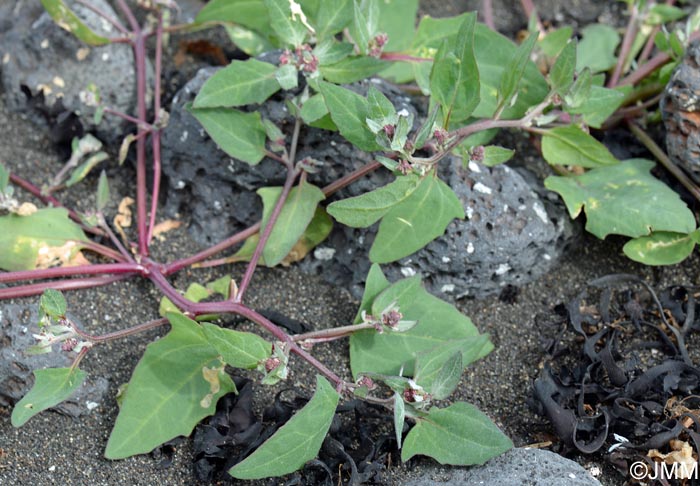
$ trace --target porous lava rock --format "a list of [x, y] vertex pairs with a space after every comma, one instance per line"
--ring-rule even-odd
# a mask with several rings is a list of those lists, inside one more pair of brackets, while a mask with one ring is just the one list
[[[54, 345], [54, 351], [48, 354], [30, 355], [25, 352], [29, 347], [36, 344], [33, 334], [38, 333], [39, 311], [37, 305], [4, 304], [0, 310], [0, 406], [5, 407], [12, 406], [28, 392], [34, 383], [33, 371], [38, 369], [71, 367], [75, 353], [62, 352], [59, 345]], [[90, 411], [101, 404], [107, 391], [109, 383], [106, 378], [89, 376], [86, 380], [71, 397], [52, 408], [68, 416], [77, 417]]]
[[670, 80], [663, 94], [661, 104], [664, 123], [666, 130], [666, 141], [667, 151], [672, 160], [695, 177], [696, 181], [700, 181], [700, 41], [696, 41], [689, 46], [683, 59], [672, 75]]
[[[549, 270], [563, 251], [573, 234], [572, 225], [555, 195], [545, 190], [532, 174], [502, 166], [491, 168], [473, 163], [463, 168], [460, 160], [448, 158], [441, 163], [440, 176], [454, 189], [464, 206], [468, 218], [451, 222], [444, 235], [413, 255], [382, 267], [391, 280], [421, 274], [428, 290], [444, 298], [481, 297], [500, 292], [509, 284], [520, 285], [531, 281]], [[212, 244], [258, 221], [262, 210], [260, 199], [254, 192], [258, 187], [283, 185], [285, 172], [280, 162], [265, 158], [256, 166], [232, 159], [219, 150], [198, 122], [185, 108], [216, 69], [202, 69], [175, 97], [171, 109], [170, 122], [163, 135], [163, 171], [168, 181], [167, 208], [172, 215], [186, 208], [192, 214], [191, 233], [201, 244]], [[337, 223], [329, 237], [298, 265], [302, 271], [319, 275], [329, 282], [347, 288], [356, 297], [361, 296], [370, 263], [368, 255], [377, 226], [364, 229], [348, 228]], [[308, 175], [311, 182], [322, 187], [372, 160], [371, 155], [356, 149], [335, 133], [304, 126], [299, 139], [298, 159], [311, 157], [324, 163], [318, 173]], [[289, 133], [293, 122], [281, 93], [262, 105], [247, 108], [259, 112]], [[329, 201], [361, 194], [390, 182], [394, 178], [387, 170], [379, 170], [363, 178], [331, 197]], [[398, 110], [417, 111], [407, 96], [379, 80], [372, 80], [352, 88], [365, 93], [369, 82], [373, 83], [389, 97]]]
[[[107, 115], [97, 127], [93, 122], [94, 108], [81, 103], [80, 94], [91, 83], [97, 85], [103, 105], [125, 113], [131, 113], [136, 103], [136, 78], [132, 50], [128, 44], [109, 44], [97, 47], [87, 46], [72, 34], [58, 26], [42, 8], [39, 0], [24, 0], [19, 2], [8, 2], [0, 7], [0, 42], [1, 76], [7, 105], [11, 110], [25, 113], [34, 122], [48, 127], [51, 138], [57, 142], [66, 142], [88, 130], [96, 130], [99, 137], [108, 142], [118, 142], [125, 126], [123, 120]], [[121, 35], [114, 26], [83, 5], [73, 1], [66, 1], [67, 5], [95, 32], [106, 37], [117, 37]], [[118, 16], [105, 0], [91, 0], [91, 4], [114, 18]]]

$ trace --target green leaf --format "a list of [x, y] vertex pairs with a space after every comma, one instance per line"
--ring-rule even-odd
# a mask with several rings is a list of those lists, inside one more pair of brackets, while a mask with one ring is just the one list
[[214, 294], [218, 294], [222, 295], [224, 299], [229, 299], [230, 295], [230, 286], [232, 279], [231, 275], [227, 275], [220, 278], [210, 282], [206, 284], [206, 288]]
[[293, 0], [263, 0], [268, 10], [271, 26], [279, 38], [288, 45], [295, 47], [302, 45], [306, 37], [307, 30], [302, 21], [302, 16], [292, 12], [291, 7]]
[[277, 68], [272, 64], [252, 59], [244, 61], [233, 61], [226, 67], [213, 74], [204, 84], [194, 100], [193, 107], [197, 109], [202, 108], [231, 107], [263, 102], [280, 89], [280, 85], [275, 76]]
[[687, 234], [675, 233], [658, 231], [660, 232], [654, 232], [649, 236], [644, 236], [631, 240], [624, 245], [623, 251], [627, 257], [635, 261], [648, 265], [670, 265], [679, 263], [687, 258], [692, 252], [695, 247], [696, 242]]
[[384, 290], [390, 286], [390, 282], [387, 280], [382, 271], [380, 265], [376, 264], [372, 264], [366, 279], [364, 292], [361, 303], [355, 318], [354, 323], [357, 324], [362, 322], [362, 312], [371, 313], [372, 304], [378, 295]]
[[321, 94], [316, 94], [305, 101], [301, 108], [300, 113], [302, 119], [305, 123], [309, 124], [322, 118], [329, 113], [323, 97]]
[[396, 437], [397, 446], [401, 450], [403, 428], [405, 420], [405, 404], [401, 396], [398, 392], [394, 392], [394, 425]]
[[619, 162], [604, 145], [575, 125], [564, 126], [547, 130], [542, 139], [542, 155], [550, 165], [570, 165], [591, 168], [614, 165]]
[[576, 64], [576, 45], [572, 40], [563, 47], [549, 73], [550, 84], [553, 91], [562, 96], [566, 94], [574, 81], [574, 77]]
[[687, 15], [685, 11], [682, 9], [672, 5], [660, 4], [654, 4], [649, 10], [646, 20], [646, 24], [651, 25], [660, 25], [666, 23], [675, 21], [680, 19]]
[[454, 45], [445, 41], [436, 55], [430, 78], [430, 84], [431, 94], [443, 108], [448, 120], [452, 115], [456, 121], [468, 118], [480, 102], [479, 91], [479, 69], [476, 61], [474, 47], [474, 33], [476, 21], [476, 12], [465, 16], [456, 38]]
[[94, 32], [73, 12], [66, 6], [63, 0], [41, 0], [41, 2], [47, 12], [58, 26], [71, 33], [80, 40], [89, 45], [96, 46], [104, 45], [109, 43], [110, 39]]
[[260, 362], [270, 357], [272, 350], [272, 345], [256, 334], [231, 330], [213, 324], [203, 323], [203, 328], [204, 334], [210, 343], [222, 357], [225, 362], [230, 366], [235, 368], [250, 369], [255, 369]]
[[584, 103], [587, 100], [593, 84], [593, 78], [590, 69], [586, 68], [579, 73], [577, 78], [571, 87], [569, 93], [564, 98], [568, 109], [577, 107]]
[[452, 355], [445, 361], [432, 382], [429, 390], [434, 399], [439, 400], [445, 399], [451, 395], [458, 385], [461, 378], [463, 368], [462, 361], [462, 354], [458, 351]]
[[321, 65], [319, 69], [324, 79], [333, 83], [342, 84], [347, 84], [368, 78], [377, 73], [388, 66], [387, 62], [373, 57], [365, 56], [354, 56], [352, 57], [347, 57], [334, 64]]
[[45, 289], [40, 300], [40, 306], [43, 312], [54, 319], [58, 319], [65, 316], [67, 306], [66, 301], [61, 292], [53, 289]]
[[316, 391], [310, 401], [270, 438], [249, 456], [229, 470], [229, 474], [239, 479], [256, 479], [280, 476], [293, 472], [299, 469], [308, 461], [316, 457], [331, 424], [339, 398], [338, 394], [324, 377], [317, 376]]
[[384, 52], [393, 52], [402, 51], [410, 48], [415, 35], [415, 28], [419, 2], [418, 0], [382, 0], [377, 2], [379, 11], [379, 17], [376, 31], [388, 34], [388, 41], [384, 48]]
[[530, 60], [530, 56], [537, 40], [537, 33], [531, 33], [529, 37], [517, 48], [504, 70], [500, 81], [499, 98], [499, 107], [509, 105], [512, 99], [517, 94], [519, 83], [523, 76], [526, 68]]
[[[354, 52], [354, 45], [348, 42], [339, 42], [334, 39], [322, 42], [316, 45], [312, 53], [318, 58], [320, 68], [337, 63], [346, 58]], [[325, 1], [322, 5], [328, 5]]]
[[676, 193], [663, 183], [652, 176], [649, 172], [655, 164], [651, 161], [643, 159], [630, 159], [616, 165], [594, 169], [582, 175], [570, 177], [548, 177], [545, 181], [545, 186], [561, 195], [572, 218], [576, 218], [585, 207], [587, 219], [586, 228], [589, 232], [602, 239], [609, 234], [619, 234], [635, 238], [648, 235], [652, 232], [661, 231], [681, 233], [687, 234], [695, 230], [695, 217]]
[[[459, 340], [479, 336], [478, 331], [469, 318], [460, 313], [455, 307], [431, 295], [421, 287], [416, 287], [417, 278], [400, 280], [390, 287], [377, 265], [371, 270], [360, 310], [369, 312], [367, 302], [374, 301], [381, 295], [384, 301], [395, 301], [403, 315], [403, 319], [417, 321], [418, 325], [404, 333], [378, 333], [374, 330], [354, 332], [350, 338], [350, 356], [352, 373], [355, 378], [366, 372], [371, 372], [389, 375], [398, 375], [402, 368], [405, 376], [413, 376], [415, 360], [422, 352], [435, 349], [437, 346]], [[480, 351], [478, 358], [485, 356], [494, 347], [488, 342]], [[470, 359], [462, 359], [466, 364]], [[377, 307], [384, 305], [380, 302]]]
[[587, 96], [577, 107], [565, 107], [565, 111], [572, 114], [581, 114], [585, 123], [590, 126], [596, 128], [600, 128], [605, 121], [620, 107], [625, 98], [625, 93], [617, 89], [609, 89], [598, 86], [591, 86]]
[[427, 416], [416, 418], [416, 424], [406, 437], [401, 456], [403, 463], [419, 453], [433, 458], [441, 464], [460, 465], [472, 465], [481, 464], [511, 448], [514, 444], [492, 422], [488, 417], [471, 404], [458, 402], [444, 409], [432, 408]]
[[[64, 247], [72, 241], [86, 241], [87, 239], [80, 227], [69, 218], [67, 210], [63, 208], [44, 208], [28, 216], [19, 216], [15, 214], [0, 217], [0, 246], [3, 250], [0, 254], [0, 268], [9, 271], [29, 270], [37, 267], [39, 252], [49, 252], [53, 249]], [[81, 248], [79, 242], [74, 248], [75, 252]]]
[[4, 164], [0, 163], [0, 194], [4, 193], [6, 188], [7, 188], [9, 183], [10, 177], [10, 173], [6, 168]]
[[98, 183], [96, 202], [97, 211], [100, 212], [106, 207], [109, 202], [110, 194], [107, 176], [105, 171], [103, 170], [100, 175]]
[[366, 122], [368, 115], [368, 104], [366, 99], [350, 90], [325, 82], [319, 82], [319, 88], [322, 94], [333, 121], [338, 128], [342, 136], [359, 148], [369, 152], [382, 149], [375, 141], [375, 136], [368, 128]]
[[369, 118], [381, 124], [390, 123], [395, 125], [397, 116], [395, 107], [392, 103], [386, 96], [373, 86], [370, 86], [367, 97], [369, 114]]
[[579, 41], [577, 49], [577, 66], [576, 70], [580, 71], [587, 67], [594, 73], [605, 71], [615, 66], [617, 59], [615, 52], [617, 47], [620, 42], [620, 36], [614, 28], [607, 25], [599, 24], [591, 24], [582, 29], [582, 39]]
[[[463, 369], [473, 362], [489, 353], [494, 348], [487, 335], [481, 334], [463, 338], [451, 340], [425, 350], [417, 354], [415, 369], [415, 379], [416, 383], [435, 395], [436, 384], [446, 381], [446, 376], [440, 376], [448, 366], [450, 360], [456, 353], [460, 355], [460, 363], [462, 367], [459, 371], [460, 376]], [[438, 399], [446, 398], [451, 392], [444, 396]]]
[[414, 146], [416, 150], [420, 149], [424, 146], [426, 141], [433, 135], [434, 131], [434, 125], [438, 114], [440, 110], [440, 104], [435, 104], [430, 113], [428, 117], [420, 128], [416, 136]]
[[563, 27], [556, 30], [549, 32], [543, 39], [539, 41], [539, 45], [545, 55], [552, 58], [558, 56], [562, 50], [569, 42], [573, 33], [573, 29], [570, 27]]
[[387, 185], [356, 197], [348, 198], [334, 202], [327, 207], [328, 213], [340, 223], [353, 227], [367, 227], [373, 224], [383, 217], [394, 207], [409, 198], [422, 182], [421, 178], [416, 175], [398, 176], [394, 181]]
[[289, 90], [297, 87], [298, 83], [298, 72], [295, 66], [290, 64], [280, 66], [275, 73], [275, 77], [281, 88], [285, 90]]
[[373, 263], [385, 263], [397, 260], [413, 253], [444, 233], [446, 227], [455, 218], [464, 218], [464, 210], [462, 204], [453, 191], [432, 172], [424, 177], [416, 190], [402, 202], [396, 205], [383, 217], [373, 244], [370, 250], [370, 258]]
[[369, 42], [376, 33], [378, 25], [379, 12], [377, 0], [353, 0], [353, 20], [349, 27], [350, 34], [358, 49], [361, 54], [366, 55], [368, 51], [368, 46]]
[[[314, 216], [318, 203], [325, 198], [323, 192], [317, 187], [307, 182], [303, 182], [298, 186], [292, 188], [263, 251], [266, 266], [274, 266], [281, 262], [289, 253], [305, 231]], [[261, 230], [265, 228], [280, 195], [282, 191], [282, 187], [265, 187], [257, 191], [263, 201], [263, 214]]]
[[32, 417], [40, 412], [56, 405], [70, 397], [81, 385], [87, 376], [87, 373], [77, 368], [49, 368], [34, 371], [35, 383], [29, 392], [14, 406], [11, 417], [11, 422], [14, 427], [19, 427], [23, 425]]
[[236, 25], [225, 24], [224, 27], [230, 39], [238, 48], [249, 56], [253, 57], [275, 49], [275, 45], [266, 37], [250, 29]]
[[[164, 337], [148, 345], [144, 354], [134, 370], [118, 416], [107, 445], [105, 457], [109, 459], [118, 459], [149, 452], [157, 446], [179, 435], [189, 435], [197, 423], [215, 412], [216, 403], [220, 397], [235, 390], [235, 385], [227, 374], [223, 371], [218, 352], [209, 342], [201, 326], [194, 321], [181, 314], [172, 313], [167, 316], [172, 326], [171, 331]], [[216, 376], [218, 381], [216, 386], [205, 378], [206, 370], [222, 368]]]
[[101, 162], [109, 158], [109, 156], [104, 152], [99, 152], [92, 155], [83, 163], [74, 170], [72, 172], [70, 178], [65, 182], [66, 187], [70, 187], [83, 180], [88, 175], [91, 170]]
[[515, 151], [498, 146], [485, 146], [484, 151], [483, 160], [480, 162], [484, 165], [488, 167], [492, 167], [508, 161], [513, 157]]
[[257, 164], [265, 155], [265, 148], [266, 134], [259, 112], [245, 113], [234, 109], [224, 108], [208, 108], [206, 109], [192, 109], [191, 111], [207, 132], [223, 151], [235, 158], [253, 165]]
[[195, 19], [195, 23], [212, 22], [231, 22], [264, 33], [270, 32], [270, 22], [267, 9], [262, 0], [211, 0], [201, 9]]
[[343, 30], [349, 23], [353, 21], [354, 11], [353, 0], [339, 0], [332, 2], [324, 1], [320, 2], [316, 23], [317, 39], [321, 41], [332, 37]]

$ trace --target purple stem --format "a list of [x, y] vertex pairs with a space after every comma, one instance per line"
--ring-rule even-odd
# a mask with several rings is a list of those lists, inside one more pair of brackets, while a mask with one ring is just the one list
[[384, 60], [391, 61], [417, 62], [429, 62], [434, 60], [430, 58], [423, 58], [395, 52], [385, 52], [381, 54], [380, 58]]
[[290, 165], [288, 169], [287, 177], [281, 193], [262, 233], [253, 255], [242, 278], [238, 293], [235, 299], [235, 303], [240, 303], [251, 280], [268, 239], [275, 225], [293, 185], [297, 174]]
[[532, 0], [521, 0], [521, 4], [524, 11], [527, 17], [528, 23], [530, 19], [534, 14], [536, 17], [536, 21], [538, 30], [541, 35], [543, 35], [545, 31], [544, 32], [544, 27], [541, 20], [537, 14], [536, 8]]
[[138, 34], [141, 30], [139, 25], [133, 12], [126, 2], [125, 0], [117, 0], [117, 3], [123, 13], [127, 18], [130, 24], [133, 34]]
[[92, 335], [80, 329], [76, 324], [71, 321], [69, 321], [75, 333], [84, 339], [96, 343], [100, 343], [122, 338], [161, 326], [169, 322], [167, 318], [160, 318], [125, 329], [100, 335]]
[[10, 272], [6, 273], [0, 273], [0, 283], [5, 283], [14, 282], [22, 280], [30, 280], [45, 279], [78, 275], [130, 274], [139, 273], [146, 269], [140, 265], [132, 263], [116, 263], [112, 264], [101, 264], [83, 265], [71, 267], [61, 267]]
[[[653, 57], [647, 62], [639, 67], [633, 72], [618, 82], [616, 86], [621, 86], [629, 84], [635, 84], [645, 78], [651, 73], [669, 61], [670, 57], [667, 53], [661, 52]], [[690, 43], [700, 38], [700, 30], [697, 30], [690, 35], [688, 41]]]
[[482, 0], [482, 15], [484, 24], [488, 26], [491, 30], [496, 31], [493, 13], [493, 9], [492, 0]]
[[[150, 218], [146, 240], [149, 245], [152, 239], [154, 227], [155, 228], [161, 176], [161, 148], [160, 129], [156, 129], [151, 135], [152, 139], [153, 179], [153, 185], [151, 197], [151, 203]], [[162, 64], [162, 53], [163, 21], [162, 16], [159, 11], [156, 38], [154, 96], [154, 104], [155, 118], [154, 125], [158, 126], [161, 108], [161, 86]]]
[[[146, 211], [147, 200], [146, 177], [146, 149], [144, 137], [139, 137], [137, 141], [137, 161], [136, 166], [137, 190], [136, 195], [137, 215], [138, 248], [140, 256], [148, 256], [147, 228], [147, 216]], [[135, 31], [136, 37], [133, 45], [137, 75], [137, 111], [138, 119], [145, 124], [147, 115], [146, 103], [145, 99], [146, 95], [146, 56], [145, 37], [140, 29]], [[139, 123], [138, 130], [139, 136], [145, 131]]]
[[0, 299], [17, 298], [38, 295], [42, 294], [46, 289], [65, 290], [72, 290], [97, 287], [105, 285], [128, 278], [132, 274], [124, 274], [120, 275], [108, 276], [79, 279], [71, 279], [33, 284], [4, 288], [0, 289]]
[[637, 6], [633, 2], [630, 18], [628, 22], [622, 44], [614, 70], [607, 84], [607, 88], [613, 88], [618, 84], [623, 68], [627, 61], [627, 58], [631, 50], [636, 35], [638, 30], [638, 22], [639, 12]]
[[78, 243], [86, 249], [90, 250], [96, 253], [112, 259], [118, 262], [123, 263], [128, 261], [128, 259], [125, 259], [123, 255], [116, 251], [111, 248], [105, 246], [91, 241], [80, 241], [76, 243]]
[[121, 118], [138, 126], [143, 126], [144, 129], [146, 129], [146, 133], [151, 130], [155, 130], [154, 126], [137, 118], [114, 109], [105, 107], [107, 108], [103, 108], [104, 113], [116, 116]]

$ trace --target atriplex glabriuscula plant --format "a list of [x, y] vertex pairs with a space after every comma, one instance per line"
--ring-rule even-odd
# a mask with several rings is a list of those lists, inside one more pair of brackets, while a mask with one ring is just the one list
[[[615, 30], [598, 25], [576, 45], [566, 27], [544, 35], [529, 0], [521, 2], [532, 19], [532, 34], [518, 47], [477, 21], [473, 12], [448, 19], [424, 18], [415, 31], [416, 0], [397, 8], [396, 2], [259, 0], [246, 11], [235, 1], [211, 0], [191, 25], [167, 25], [172, 0], [138, 2], [151, 13], [142, 27], [125, 0], [115, 0], [130, 28], [85, 0], [75, 0], [110, 23], [122, 37], [108, 39], [92, 31], [60, 0], [41, 0], [56, 22], [88, 44], [127, 43], [133, 47], [137, 82], [137, 115], [122, 114], [101, 104], [97, 87], [86, 88], [83, 99], [96, 108], [96, 116], [118, 116], [136, 124], [136, 133], [127, 137], [122, 153], [136, 143], [136, 242], [129, 242], [117, 222], [118, 237], [102, 212], [110, 199], [106, 175], [99, 176], [95, 210], [90, 214], [64, 210], [54, 193], [81, 180], [97, 163], [93, 157], [73, 170], [83, 156], [99, 151], [99, 146], [77, 143], [69, 165], [42, 189], [3, 169], [0, 179], [1, 204], [12, 214], [0, 218], [4, 250], [0, 282], [41, 281], [0, 289], [0, 299], [41, 295], [43, 316], [33, 352], [50, 352], [55, 344], [77, 355], [71, 368], [35, 370], [35, 387], [13, 408], [12, 423], [17, 426], [70, 396], [86, 377], [78, 365], [93, 346], [170, 323], [170, 333], [149, 346], [133, 373], [105, 454], [114, 459], [145, 452], [178, 435], [188, 435], [199, 421], [213, 413], [218, 399], [236, 388], [224, 367], [260, 370], [263, 383], [272, 384], [286, 377], [290, 355], [296, 355], [318, 370], [317, 389], [311, 401], [271, 438], [229, 472], [240, 479], [291, 473], [317, 454], [341, 396], [355, 396], [393, 409], [397, 440], [404, 460], [422, 453], [447, 464], [479, 464], [511, 447], [510, 441], [475, 407], [459, 402], [442, 409], [433, 404], [454, 392], [465, 366], [489, 353], [493, 345], [454, 307], [426, 293], [416, 276], [390, 284], [378, 266], [411, 254], [442, 234], [451, 220], [465, 217], [463, 204], [437, 174], [437, 163], [453, 154], [490, 166], [507, 161], [514, 152], [486, 144], [499, 128], [516, 128], [542, 136], [543, 157], [562, 174], [547, 179], [546, 185], [561, 194], [574, 218], [586, 203], [589, 230], [601, 238], [612, 232], [632, 237], [626, 254], [665, 263], [689, 255], [699, 238], [693, 215], [672, 191], [648, 174], [652, 162], [639, 159], [619, 162], [586, 130], [624, 119], [643, 136], [633, 117], [644, 117], [654, 96], [691, 39], [697, 38], [698, 13], [688, 19], [685, 30], [660, 31], [660, 24], [686, 16], [682, 9], [629, 0], [632, 20], [616, 57], [619, 36]], [[166, 33], [225, 23], [234, 42], [251, 56], [277, 46], [285, 49], [277, 66], [257, 60], [235, 61], [208, 79], [190, 110], [225, 153], [254, 165], [266, 156], [279, 162], [286, 176], [283, 186], [258, 189], [265, 206], [261, 222], [193, 256], [162, 264], [148, 257], [154, 235], [160, 180], [160, 136], [168, 117], [161, 105], [162, 51]], [[280, 264], [298, 244], [307, 252], [327, 236], [332, 224], [328, 214], [342, 224], [363, 228], [382, 220], [369, 257], [373, 262], [355, 324], [292, 336], [243, 302], [257, 266]], [[67, 318], [62, 291], [107, 285], [134, 276], [148, 278], [162, 293], [161, 318], [110, 334], [90, 335]], [[316, 160], [296, 160], [297, 147], [306, 125], [334, 130], [361, 150], [377, 153], [376, 160], [319, 189], [307, 177], [324, 166]], [[430, 100], [429, 114], [416, 130], [411, 115], [397, 110], [381, 91], [371, 86], [366, 97], [342, 86], [378, 73], [404, 83], [413, 80]], [[248, 264], [239, 284], [229, 277], [204, 285], [192, 284], [183, 295], [167, 278], [240, 243]], [[349, 337], [353, 382], [344, 379], [310, 354], [311, 345]], [[290, 138], [256, 112], [234, 109], [263, 102], [282, 89], [295, 120]], [[320, 202], [383, 165], [397, 177], [392, 183], [363, 195], [320, 206]], [[241, 315], [272, 335], [276, 342], [204, 322], [225, 314]], [[155, 38], [153, 106], [147, 106], [147, 40]], [[54, 208], [38, 209], [17, 201], [10, 181]], [[91, 251], [113, 263], [68, 265], [80, 249]], [[147, 188], [147, 142], [151, 143], [152, 186]], [[113, 248], [89, 240], [86, 231], [110, 241]], [[416, 425], [403, 437], [406, 418]], [[546, 78], [532, 62], [533, 56], [545, 68]], [[219, 301], [200, 302], [216, 293], [224, 297]], [[622, 79], [634, 59], [639, 67]], [[490, 2], [484, 1], [485, 19], [489, 23]], [[656, 199], [653, 209], [645, 202], [652, 194]], [[655, 43], [662, 52], [649, 59]], [[291, 440], [302, 433], [306, 441]]]

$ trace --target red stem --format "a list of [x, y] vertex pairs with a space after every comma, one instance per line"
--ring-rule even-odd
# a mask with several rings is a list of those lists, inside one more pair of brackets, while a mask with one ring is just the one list
[[43, 293], [46, 289], [64, 290], [72, 290], [90, 288], [105, 285], [128, 278], [130, 274], [98, 277], [81, 279], [71, 279], [33, 284], [4, 288], [0, 289], [0, 299], [16, 298], [39, 295]]
[[97, 343], [109, 341], [122, 338], [161, 326], [169, 322], [167, 318], [160, 318], [122, 330], [112, 332], [100, 335], [92, 335], [82, 330], [74, 323], [69, 321], [75, 333], [84, 339]]
[[0, 273], [0, 283], [5, 283], [14, 282], [22, 280], [32, 280], [81, 275], [127, 274], [141, 273], [144, 269], [141, 265], [130, 263], [114, 263], [112, 264], [101, 264], [83, 265], [71, 267], [61, 267], [10, 272], [6, 273]]
[[140, 27], [133, 12], [126, 2], [125, 0], [117, 0], [117, 3], [125, 16], [126, 16], [130, 24], [133, 34], [137, 34], [140, 33]]
[[238, 294], [236, 295], [235, 302], [240, 303], [251, 280], [258, 263], [261, 257], [266, 244], [291, 190], [297, 175], [296, 171], [290, 166], [287, 173], [287, 177], [281, 193], [261, 235], [258, 243], [251, 259], [242, 278]]
[[635, 3], [633, 3], [630, 18], [628, 22], [622, 44], [614, 70], [607, 84], [608, 88], [612, 88], [617, 85], [630, 52], [636, 35], [638, 30], [638, 22], [639, 12]]
[[[136, 168], [137, 190], [136, 194], [137, 216], [138, 248], [139, 254], [143, 257], [148, 255], [147, 227], [147, 207], [146, 170], [146, 152], [145, 139], [140, 136], [137, 141], [137, 157]], [[146, 56], [145, 37], [139, 28], [135, 33], [136, 37], [133, 45], [137, 76], [137, 114], [140, 121], [145, 123], [147, 115], [146, 102]], [[146, 130], [139, 124], [138, 129], [139, 136]]]
[[534, 14], [536, 17], [536, 21], [538, 30], [541, 36], [545, 32], [543, 24], [541, 20], [537, 14], [537, 10], [532, 0], [521, 0], [521, 5], [527, 17], [528, 23], [530, 19]]
[[82, 5], [95, 13], [107, 21], [123, 34], [129, 34], [128, 30], [123, 26], [119, 20], [109, 15], [105, 12], [91, 4], [85, 0], [76, 0], [76, 2]]
[[482, 16], [484, 24], [488, 26], [491, 30], [496, 31], [493, 13], [493, 9], [492, 0], [482, 0]]
[[429, 62], [434, 60], [430, 58], [424, 58], [396, 52], [383, 52], [380, 57], [382, 60], [393, 61], [416, 62]]
[[[149, 246], [151, 242], [156, 221], [157, 210], [161, 177], [161, 147], [160, 130], [158, 129], [151, 134], [152, 139], [153, 179], [150, 216], [146, 240]], [[159, 11], [156, 38], [154, 96], [154, 104], [155, 118], [154, 125], [158, 127], [161, 108], [161, 86], [162, 64], [162, 53], [163, 21], [162, 16]]]
[[129, 260], [118, 252], [110, 248], [92, 241], [79, 241], [78, 243], [86, 249], [90, 250], [96, 253], [112, 259], [118, 262], [123, 263]]

